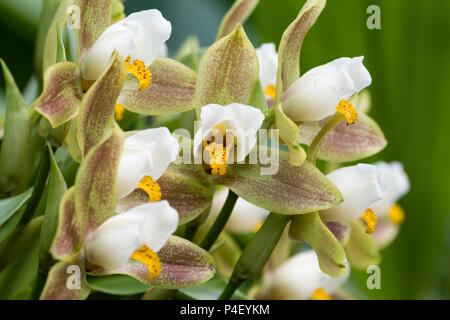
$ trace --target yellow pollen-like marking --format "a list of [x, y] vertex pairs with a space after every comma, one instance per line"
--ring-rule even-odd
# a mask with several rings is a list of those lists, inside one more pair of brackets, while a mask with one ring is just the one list
[[130, 62], [130, 56], [128, 56], [125, 61], [126, 68], [128, 72], [132, 73], [136, 78], [138, 78], [140, 85], [138, 89], [138, 91], [140, 91], [146, 89], [150, 86], [152, 78], [152, 76], [149, 70], [142, 61], [136, 59], [131, 65]]
[[139, 188], [143, 190], [148, 194], [150, 203], [151, 202], [155, 202], [161, 200], [161, 190], [159, 184], [155, 181], [149, 176], [144, 176], [141, 180], [138, 185], [138, 189]]
[[155, 278], [159, 276], [161, 272], [161, 264], [158, 255], [153, 251], [145, 245], [142, 245], [139, 249], [134, 252], [130, 257], [130, 259], [133, 259], [145, 264], [148, 270], [148, 274], [147, 279], [149, 280]]
[[254, 231], [256, 233], [261, 228], [264, 222], [264, 220], [262, 220], [255, 226]]
[[328, 294], [323, 288], [318, 288], [313, 292], [312, 297], [315, 300], [332, 300], [332, 299]]
[[125, 109], [121, 104], [117, 103], [116, 102], [115, 115], [115, 119], [118, 121], [122, 120], [124, 116], [125, 110]]
[[349, 103], [346, 100], [342, 99], [336, 108], [336, 110], [345, 116], [347, 120], [347, 125], [351, 125], [357, 121], [357, 112], [355, 108]]
[[224, 175], [226, 172], [227, 164], [226, 162], [230, 152], [231, 148], [231, 146], [227, 146], [225, 147], [224, 148], [222, 144], [218, 145], [213, 144], [209, 145], [210, 149], [210, 160], [211, 174], [214, 175]]
[[276, 94], [276, 87], [274, 85], [270, 84], [265, 88], [264, 94], [269, 96], [274, 100], [275, 100]]
[[392, 222], [397, 225], [401, 224], [404, 221], [405, 217], [405, 213], [403, 209], [400, 205], [396, 204], [394, 204], [389, 211], [388, 215]]
[[374, 232], [376, 228], [377, 220], [377, 218], [374, 212], [369, 208], [361, 215], [361, 219], [365, 221], [366, 223], [366, 233], [370, 234]]

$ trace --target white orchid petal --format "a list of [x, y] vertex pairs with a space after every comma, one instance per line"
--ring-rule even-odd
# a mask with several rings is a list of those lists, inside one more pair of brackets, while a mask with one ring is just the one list
[[357, 57], [355, 58], [340, 58], [321, 66], [312, 69], [307, 72], [291, 85], [291, 86], [283, 95], [282, 100], [284, 112], [295, 121], [317, 121], [333, 114], [338, 103], [343, 99], [348, 99], [354, 94], [360, 91], [371, 84], [371, 78], [369, 73], [362, 63], [364, 57]]
[[146, 207], [140, 206], [138, 209], [146, 213], [146, 218], [141, 230], [143, 243], [155, 252], [158, 252], [167, 241], [171, 234], [175, 232], [178, 226], [179, 216], [177, 211], [169, 205], [168, 201], [164, 200], [158, 202], [154, 202], [144, 205]]
[[175, 160], [179, 151], [179, 145], [177, 140], [172, 136], [167, 128], [164, 127], [160, 128], [154, 128], [140, 131], [125, 139], [124, 149], [120, 163], [119, 168], [117, 184], [117, 197], [121, 199], [133, 191], [141, 179], [145, 176], [150, 176], [154, 180], [159, 179], [171, 162]]
[[295, 255], [288, 260], [275, 271], [268, 284], [265, 284], [265, 290], [269, 297], [278, 299], [297, 300], [310, 299], [315, 290], [320, 288], [324, 289], [329, 295], [333, 294], [349, 277], [349, 271], [345, 275], [339, 278], [333, 278], [324, 273], [320, 270], [317, 255], [312, 249]]
[[225, 123], [227, 130], [234, 130], [233, 133], [237, 139], [238, 143], [237, 150], [237, 161], [239, 162], [244, 160], [256, 144], [256, 135], [257, 131], [261, 126], [264, 119], [264, 115], [259, 109], [246, 105], [235, 103], [226, 106], [222, 106], [217, 104], [210, 104], [202, 107], [200, 116], [201, 120], [201, 130], [197, 131], [194, 137], [194, 149], [196, 153], [200, 152], [202, 141], [210, 134], [214, 127], [220, 123]]
[[118, 51], [124, 59], [130, 56], [132, 62], [136, 59], [143, 61], [148, 67], [160, 53], [163, 45], [169, 39], [171, 32], [171, 23], [165, 19], [159, 11], [155, 9], [151, 9], [134, 13], [107, 28], [88, 51], [86, 56], [82, 62], [81, 67], [84, 79], [91, 80], [95, 80], [101, 75], [108, 65], [109, 59], [114, 50]]
[[381, 173], [375, 165], [361, 164], [357, 165], [341, 168], [334, 171], [327, 175], [329, 179], [342, 193], [344, 201], [336, 207], [319, 212], [321, 217], [324, 221], [336, 221], [347, 222], [356, 219], [362, 215], [375, 201], [380, 200], [383, 196], [383, 186], [380, 182], [382, 179]]
[[[270, 212], [249, 202], [241, 198], [238, 198], [230, 217], [225, 227], [226, 230], [237, 233], [246, 233], [254, 231], [257, 226], [266, 218], [269, 213]], [[217, 217], [226, 200], [228, 192], [228, 188], [222, 187], [215, 191], [210, 213], [211, 217]]]
[[408, 177], [403, 168], [403, 165], [399, 162], [385, 163], [387, 162], [377, 162], [375, 164], [382, 173], [385, 178], [384, 184], [386, 185], [386, 190], [383, 195], [383, 198], [371, 205], [371, 209], [379, 216], [385, 216], [396, 202], [409, 191], [410, 187], [410, 183]]
[[85, 246], [88, 261], [93, 264], [109, 269], [118, 268], [126, 264], [133, 252], [143, 245], [147, 246], [156, 253], [167, 241], [170, 235], [177, 229], [178, 221], [178, 212], [167, 203], [169, 202], [165, 201], [151, 202], [137, 206], [127, 211], [112, 217], [106, 221], [98, 228], [87, 242]]
[[275, 44], [273, 43], [265, 43], [255, 50], [259, 61], [259, 76], [262, 88], [264, 91], [270, 84], [275, 86], [277, 77], [278, 63], [278, 55], [276, 51]]

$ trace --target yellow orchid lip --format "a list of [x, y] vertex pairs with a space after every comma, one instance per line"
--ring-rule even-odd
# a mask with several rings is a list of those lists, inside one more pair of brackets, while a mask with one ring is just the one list
[[141, 91], [146, 89], [150, 86], [152, 78], [152, 76], [149, 70], [145, 65], [143, 61], [137, 59], [132, 62], [134, 63], [130, 64], [131, 59], [129, 55], [125, 61], [125, 65], [128, 72], [132, 73], [139, 81], [140, 85], [137, 91]]
[[125, 110], [125, 109], [121, 104], [117, 103], [116, 105], [115, 112], [115, 119], [118, 121], [122, 120], [124, 116]]
[[391, 208], [388, 213], [389, 217], [392, 222], [393, 223], [397, 225], [401, 224], [404, 221], [405, 217], [405, 213], [403, 209], [400, 205], [396, 203]]
[[138, 189], [139, 188], [143, 190], [147, 193], [149, 197], [149, 201], [152, 202], [160, 201], [162, 196], [161, 189], [159, 185], [152, 177], [148, 176], [144, 176], [141, 180], [138, 185]]
[[326, 291], [323, 288], [319, 288], [315, 290], [311, 296], [314, 300], [332, 300], [332, 299]]
[[147, 267], [148, 271], [147, 279], [149, 280], [157, 277], [160, 275], [162, 268], [161, 263], [157, 254], [148, 247], [146, 245], [142, 245], [139, 249], [134, 252], [130, 257], [130, 259], [136, 260], [142, 263]]
[[374, 232], [376, 228], [377, 220], [377, 218], [374, 212], [369, 208], [361, 215], [361, 219], [365, 221], [366, 225], [366, 233], [370, 234]]
[[342, 114], [346, 117], [347, 121], [347, 125], [351, 125], [357, 121], [357, 112], [355, 108], [348, 102], [344, 99], [342, 99], [336, 108], [336, 111]]
[[276, 87], [274, 85], [270, 84], [265, 88], [264, 93], [264, 94], [269, 96], [274, 100], [275, 100], [276, 94]]
[[[205, 140], [203, 142], [203, 147], [207, 152], [208, 159], [206, 161], [209, 166], [208, 171], [213, 175], [224, 175], [227, 170], [227, 161], [229, 157], [233, 144], [233, 136], [227, 134], [225, 124], [220, 123], [214, 127], [212, 136], [209, 139], [209, 141]], [[216, 135], [220, 135], [222, 139], [216, 139]], [[228, 143], [231, 141], [232, 143]]]

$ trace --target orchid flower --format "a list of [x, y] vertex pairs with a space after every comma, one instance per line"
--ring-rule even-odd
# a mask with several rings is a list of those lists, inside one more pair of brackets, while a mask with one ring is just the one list
[[349, 278], [349, 272], [338, 278], [331, 277], [320, 270], [317, 256], [313, 249], [296, 254], [289, 259], [273, 272], [273, 274], [269, 275], [263, 283], [262, 294], [265, 298], [271, 299], [290, 300], [302, 300], [306, 299], [325, 300], [330, 300], [332, 294]]
[[155, 9], [151, 9], [130, 14], [124, 19], [108, 27], [101, 35], [94, 44], [88, 51], [81, 64], [82, 73], [85, 80], [96, 80], [103, 72], [106, 68], [110, 57], [115, 49], [126, 59], [127, 70], [132, 73], [139, 79], [141, 84], [140, 89], [145, 89], [150, 85], [151, 77], [150, 73], [147, 68], [160, 53], [165, 42], [169, 39], [171, 32], [171, 23], [165, 19], [159, 11]]
[[285, 114], [295, 121], [317, 121], [333, 114], [337, 111], [342, 113], [346, 116], [348, 124], [354, 123], [357, 119], [357, 115], [356, 111], [351, 104], [347, 102], [349, 98], [371, 84], [371, 77], [368, 71], [362, 63], [364, 57], [346, 58], [348, 57], [340, 58], [321, 66], [311, 69], [294, 82], [282, 96], [283, 110]]
[[402, 207], [396, 202], [409, 191], [410, 185], [408, 177], [403, 168], [403, 165], [399, 162], [393, 162], [389, 163], [383, 162], [374, 163], [380, 171], [383, 172], [383, 176], [385, 177], [387, 186], [382, 199], [372, 204], [371, 208], [380, 220], [380, 228], [377, 228], [374, 234], [375, 239], [381, 247], [384, 247], [392, 241], [398, 232], [399, 226], [403, 221], [405, 217], [405, 214]]
[[148, 270], [148, 280], [157, 277], [161, 272], [161, 265], [157, 253], [167, 241], [172, 233], [177, 229], [178, 223], [178, 212], [168, 204], [166, 200], [162, 201], [149, 203], [134, 207], [130, 210], [114, 216], [105, 221], [92, 235], [88, 240], [85, 246], [87, 258], [89, 263], [108, 269], [116, 269], [126, 265], [129, 259], [138, 260], [147, 266]]
[[336, 207], [319, 212], [323, 221], [330, 222], [335, 221], [344, 222], [348, 222], [356, 219], [360, 217], [367, 223], [367, 232], [370, 233], [374, 232], [376, 225], [376, 215], [370, 208], [371, 205], [383, 198], [384, 191], [386, 186], [383, 174], [375, 165], [363, 164], [356, 164], [358, 165], [341, 168], [334, 171], [327, 175], [328, 179], [341, 191], [344, 201]]
[[[148, 68], [157, 56], [168, 54], [165, 42], [169, 39], [171, 32], [171, 24], [162, 15], [159, 10], [153, 9], [134, 13], [108, 27], [101, 35], [94, 44], [88, 51], [81, 64], [81, 69], [83, 77], [85, 81], [85, 86], [89, 86], [89, 83], [98, 79], [108, 66], [109, 59], [114, 50], [117, 50], [125, 60], [126, 69], [138, 79], [140, 84], [138, 90], [143, 90], [149, 87], [151, 83], [152, 76]], [[126, 109], [120, 104], [116, 104], [116, 119], [121, 120]]]
[[278, 55], [274, 43], [265, 43], [255, 50], [258, 57], [259, 65], [259, 77], [262, 88], [266, 97], [270, 98], [275, 100], [276, 84], [278, 64]]
[[124, 150], [120, 162], [117, 181], [117, 195], [118, 199], [124, 198], [134, 190], [140, 188], [147, 192], [151, 201], [159, 201], [161, 198], [161, 189], [156, 181], [160, 178], [171, 162], [175, 160], [179, 151], [178, 140], [171, 136], [170, 131], [164, 127], [159, 128], [155, 128], [139, 131], [126, 138], [124, 144]]
[[[226, 230], [236, 233], [245, 233], [257, 231], [262, 224], [269, 213], [269, 211], [255, 205], [239, 197], [231, 213], [231, 215], [225, 227]], [[226, 200], [228, 188], [221, 188], [216, 190], [213, 200], [210, 215], [214, 218], [216, 217], [223, 206]]]
[[214, 175], [224, 175], [229, 161], [230, 153], [236, 149], [236, 161], [241, 163], [255, 146], [257, 141], [256, 132], [261, 126], [264, 119], [264, 115], [260, 110], [250, 106], [236, 103], [234, 103], [226, 106], [222, 106], [217, 104], [210, 104], [202, 107], [200, 116], [201, 122], [201, 128], [195, 133], [194, 140], [194, 151], [198, 154], [202, 149], [207, 152], [205, 161], [210, 167], [210, 173]]

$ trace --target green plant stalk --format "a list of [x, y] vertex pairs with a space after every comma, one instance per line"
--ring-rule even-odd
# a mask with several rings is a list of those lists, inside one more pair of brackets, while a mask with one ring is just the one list
[[282, 234], [287, 224], [291, 218], [290, 216], [271, 213], [267, 218], [262, 226], [249, 242], [246, 246], [235, 266], [233, 272], [227, 285], [218, 300], [227, 300], [231, 298], [234, 293], [245, 280], [254, 279], [259, 276], [266, 263], [270, 257]]
[[238, 197], [233, 191], [229, 190], [229, 192], [226, 201], [214, 223], [201, 243], [200, 247], [208, 251], [217, 239], [227, 222], [238, 198]]
[[345, 116], [341, 113], [340, 112], [336, 112], [333, 116], [320, 131], [314, 139], [312, 143], [310, 145], [307, 151], [307, 156], [306, 160], [312, 163], [312, 164], [316, 164], [315, 163], [320, 145], [327, 134], [335, 128], [341, 121], [345, 120]]

